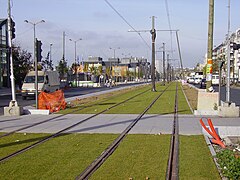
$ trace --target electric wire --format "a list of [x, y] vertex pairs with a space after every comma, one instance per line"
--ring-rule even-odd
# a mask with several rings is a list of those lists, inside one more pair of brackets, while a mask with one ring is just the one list
[[165, 0], [165, 4], [167, 16], [169, 28], [170, 30], [170, 39], [171, 53], [173, 57], [173, 41], [172, 32], [172, 28], [170, 18], [169, 8], [168, 4], [168, 0]]
[[104, 0], [109, 6], [112, 10], [114, 10], [123, 21], [136, 32], [137, 32], [137, 33], [143, 41], [148, 48], [151, 49], [150, 45], [149, 45], [141, 35], [139, 31], [138, 33], [137, 31], [124, 17], [114, 8], [112, 4], [108, 3], [110, 2], [106, 0]]

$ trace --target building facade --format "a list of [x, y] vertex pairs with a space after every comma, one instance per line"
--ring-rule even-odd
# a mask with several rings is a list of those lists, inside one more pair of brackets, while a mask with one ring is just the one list
[[8, 41], [7, 36], [8, 38], [7, 25], [7, 19], [0, 19], [0, 88], [3, 87], [8, 87], [10, 86], [9, 69], [9, 59], [7, 54]]
[[[235, 82], [239, 82], [240, 80], [240, 75], [239, 77], [240, 71], [240, 51], [239, 47], [240, 43], [240, 27], [236, 32], [232, 33], [230, 37], [230, 77], [231, 81]], [[226, 79], [227, 69], [227, 49], [228, 51], [227, 44], [227, 38], [226, 40], [215, 48], [214, 47], [213, 54], [213, 59], [215, 62], [215, 63], [219, 64], [220, 71], [221, 69], [223, 79]]]

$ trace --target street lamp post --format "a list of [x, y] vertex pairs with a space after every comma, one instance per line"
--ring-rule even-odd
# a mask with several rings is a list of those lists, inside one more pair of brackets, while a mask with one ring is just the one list
[[[108, 49], [113, 50], [114, 56], [114, 61], [116, 57], [115, 55], [116, 49], [120, 49], [120, 47], [116, 48], [109, 47], [111, 48]], [[112, 79], [112, 63], [110, 59], [110, 76]]]
[[36, 25], [40, 23], [44, 23], [46, 21], [42, 20], [37, 22], [31, 22], [27, 20], [23, 21], [27, 23], [28, 23], [32, 25], [33, 25], [34, 33], [34, 39], [33, 52], [34, 56], [35, 70], [35, 91], [36, 105], [36, 109], [38, 109], [38, 65], [37, 67], [38, 63], [37, 60], [35, 47], [36, 43]]
[[77, 49], [77, 42], [83, 39], [81, 38], [80, 38], [76, 40], [69, 39], [69, 40], [74, 42], [75, 48], [74, 46], [75, 52], [75, 56], [74, 54], [75, 58], [75, 69], [76, 81], [76, 85], [78, 88], [78, 82], [79, 84], [78, 79], [77, 65], [77, 57], [76, 53]]

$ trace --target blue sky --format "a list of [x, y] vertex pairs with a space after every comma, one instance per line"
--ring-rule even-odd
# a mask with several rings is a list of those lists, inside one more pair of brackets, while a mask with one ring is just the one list
[[[66, 55], [69, 65], [74, 62], [74, 44], [68, 40], [69, 38], [76, 39], [82, 38], [84, 40], [77, 42], [77, 54], [85, 59], [89, 56], [100, 56], [106, 59], [113, 56], [113, 51], [109, 47], [116, 48], [121, 47], [116, 52], [116, 56], [121, 57], [128, 55], [148, 58], [151, 62], [151, 51], [136, 33], [127, 32], [130, 28], [107, 4], [104, 0], [12, 0], [12, 14], [16, 24], [16, 38], [14, 41], [29, 52], [33, 52], [33, 28], [30, 24], [24, 23], [24, 19], [34, 22], [44, 19], [47, 22], [36, 25], [37, 33], [37, 38], [43, 42], [43, 57], [45, 57], [52, 42], [52, 56], [55, 66], [62, 56], [62, 34], [64, 30], [67, 34], [66, 41]], [[171, 24], [172, 29], [179, 29], [179, 36], [184, 66], [189, 67], [195, 66], [198, 62], [202, 63], [207, 49], [208, 4], [208, 0], [168, 0], [168, 4]], [[138, 30], [151, 30], [151, 16], [156, 16], [156, 29], [169, 29], [165, 0], [108, 0], [133, 27]], [[215, 0], [215, 7], [214, 45], [218, 45], [224, 41], [227, 30], [227, 10], [228, 0]], [[164, 41], [169, 51], [172, 45], [174, 52], [170, 54], [172, 59], [178, 59], [176, 40], [175, 35], [172, 36], [172, 42], [169, 32], [158, 32], [156, 42], [156, 47], [158, 51]], [[240, 0], [231, 0], [231, 32], [240, 27]], [[7, 0], [0, 0], [0, 17], [3, 18], [7, 16]], [[150, 33], [141, 33], [146, 42], [151, 46], [151, 38]], [[161, 59], [161, 53], [157, 53], [157, 59]], [[179, 65], [175, 60], [174, 65]]]

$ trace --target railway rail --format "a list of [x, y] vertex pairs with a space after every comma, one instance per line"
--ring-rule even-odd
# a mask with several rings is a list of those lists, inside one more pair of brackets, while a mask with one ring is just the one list
[[[135, 98], [136, 97], [141, 95], [150, 90], [148, 89], [135, 95], [112, 106], [93, 115], [78, 122], [61, 130], [55, 133], [40, 140], [34, 143], [33, 144], [19, 150], [0, 159], [0, 163], [10, 159], [31, 149], [53, 138], [58, 136], [63, 133], [81, 124], [94, 118], [95, 117], [100, 115], [110, 110], [111, 109], [116, 107], [122, 104]], [[19, 129], [2, 135], [2, 137], [7, 136], [21, 130], [29, 128], [43, 123], [48, 122], [52, 120], [66, 115], [62, 115], [57, 117], [56, 117], [31, 125]]]
[[179, 130], [178, 113], [178, 85], [176, 85], [175, 103], [174, 110], [174, 116], [172, 133], [170, 147], [170, 151], [169, 155], [167, 171], [166, 176], [166, 180], [177, 180], [178, 178], [178, 169], [179, 151]]
[[[129, 132], [147, 112], [163, 94], [164, 94], [171, 84], [169, 84], [143, 111], [123, 132], [119, 135], [105, 151], [86, 168], [81, 174], [76, 177], [77, 180], [89, 179], [94, 172], [98, 169], [117, 148], [124, 139]], [[170, 144], [170, 149], [167, 169], [166, 174], [166, 180], [174, 180], [178, 179], [178, 167], [179, 145], [179, 135], [178, 112], [178, 83], [176, 83], [175, 103], [174, 108], [174, 114], [172, 134]], [[51, 135], [46, 137], [31, 145], [17, 151], [11, 154], [0, 159], [0, 163], [10, 159], [35, 147], [53, 138], [58, 136], [63, 133], [97, 116], [106, 112], [111, 109], [120, 105], [128, 101], [149, 91], [149, 90], [144, 91], [133, 96], [102, 111], [89, 117], [82, 120], [57, 132]], [[61, 115], [53, 118], [51, 120], [58, 118], [65, 115]], [[48, 121], [46, 120], [39, 123], [33, 125], [37, 125]]]
[[[34, 127], [38, 125], [46, 123], [59, 118], [67, 115], [67, 114], [63, 114], [46, 120], [45, 120], [32, 124], [25, 126], [21, 128], [19, 128], [15, 130], [8, 132], [4, 134], [0, 135], [0, 138], [2, 138], [10, 135], [21, 131], [24, 130]], [[87, 107], [83, 107], [79, 109], [74, 110], [68, 113], [68, 114], [77, 112], [77, 111], [82, 110], [90, 106], [85, 106]], [[101, 103], [108, 100], [109, 99], [104, 99], [106, 100], [101, 101]], [[144, 93], [148, 91], [147, 89], [146, 91], [142, 92]], [[142, 93], [138, 94], [141, 95], [141, 94]]]
[[[107, 159], [117, 148], [124, 139], [128, 133], [137, 123], [146, 113], [154, 104], [164, 93], [168, 88], [171, 85], [169, 85], [153, 100], [137, 118], [124, 130], [108, 148], [96, 159], [79, 175], [76, 178], [76, 180], [82, 180], [89, 179], [92, 174], [104, 163]], [[173, 128], [174, 126], [173, 134], [178, 133], [178, 123], [176, 120], [177, 118], [177, 104], [178, 82], [176, 86], [175, 104], [174, 123]], [[173, 146], [172, 144], [178, 142], [178, 139], [176, 139], [177, 141], [173, 140], [171, 141], [171, 148], [174, 148], [173, 149], [169, 150], [177, 153], [176, 155], [174, 152], [174, 156], [175, 154], [178, 158], [178, 150], [176, 151], [175, 147], [177, 147], [178, 146]], [[175, 166], [174, 168], [172, 164], [168, 166], [171, 167], [171, 171], [168, 171], [170, 174], [175, 173]], [[174, 176], [178, 177], [178, 171]], [[176, 136], [172, 135], [172, 137], [175, 137]], [[172, 152], [170, 155], [172, 156]]]

